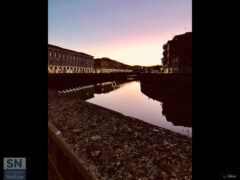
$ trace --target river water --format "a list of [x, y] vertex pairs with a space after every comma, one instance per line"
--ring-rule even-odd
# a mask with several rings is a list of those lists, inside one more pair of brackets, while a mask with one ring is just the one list
[[133, 117], [155, 125], [161, 127], [192, 137], [192, 110], [191, 97], [189, 98], [186, 94], [177, 92], [169, 92], [164, 90], [151, 88], [145, 85], [140, 83], [140, 81], [132, 81], [122, 82], [110, 81], [86, 86], [82, 86], [68, 91], [60, 91], [60, 93], [75, 93], [76, 97], [78, 97], [91, 103], [96, 104], [121, 113], [125, 115]]

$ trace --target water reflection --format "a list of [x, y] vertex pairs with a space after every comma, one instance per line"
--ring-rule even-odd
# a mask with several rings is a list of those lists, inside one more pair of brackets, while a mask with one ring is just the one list
[[175, 90], [170, 90], [162, 88], [157, 86], [153, 88], [141, 83], [141, 91], [146, 95], [151, 98], [160, 102], [163, 102], [161, 103], [162, 109], [162, 114], [166, 116], [167, 120], [172, 122], [174, 126], [179, 126], [192, 127], [192, 96], [191, 92], [187, 92]]
[[75, 88], [62, 91], [59, 91], [59, 94], [67, 96], [73, 96], [87, 101], [119, 112], [128, 116], [134, 117], [155, 125], [186, 135], [191, 137], [192, 133], [192, 111], [191, 94], [184, 92], [171, 91], [156, 87], [149, 87], [143, 84], [138, 81], [133, 81], [131, 78], [126, 81], [112, 81], [106, 82], [83, 86]]
[[126, 81], [111, 81], [94, 84], [89, 85], [87, 84], [85, 85], [81, 84], [81, 86], [75, 88], [71, 88], [63, 90], [59, 90], [58, 93], [63, 96], [73, 96], [80, 99], [85, 100], [95, 97], [94, 94], [105, 94], [118, 89], [124, 86], [128, 83], [129, 83], [128, 80]]
[[104, 94], [117, 89], [120, 87], [116, 85], [118, 84], [114, 81], [111, 81], [109, 82], [97, 83], [99, 84], [95, 85], [95, 93], [98, 94], [104, 93]]
[[95, 86], [93, 85], [85, 85], [87, 86], [82, 86], [70, 89], [62, 90], [63, 91], [58, 91], [59, 94], [63, 96], [73, 96], [83, 100], [86, 100], [94, 97], [95, 90]]

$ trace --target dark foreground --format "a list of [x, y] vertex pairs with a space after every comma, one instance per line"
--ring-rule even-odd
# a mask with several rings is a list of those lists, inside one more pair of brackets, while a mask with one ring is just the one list
[[54, 96], [49, 98], [48, 109], [49, 115], [49, 120], [61, 133], [67, 143], [89, 172], [97, 179], [192, 179], [192, 142], [191, 138], [147, 123], [140, 120], [125, 116], [121, 114], [105, 108], [71, 97], [64, 97]]

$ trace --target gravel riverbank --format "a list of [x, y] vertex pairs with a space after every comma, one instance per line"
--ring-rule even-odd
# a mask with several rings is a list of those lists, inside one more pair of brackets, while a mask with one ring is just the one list
[[49, 98], [48, 107], [48, 119], [62, 134], [68, 144], [90, 172], [98, 179], [186, 179], [192, 179], [192, 139], [186, 136], [155, 126], [134, 118], [128, 117], [120, 113], [71, 97], [66, 97], [54, 96]]

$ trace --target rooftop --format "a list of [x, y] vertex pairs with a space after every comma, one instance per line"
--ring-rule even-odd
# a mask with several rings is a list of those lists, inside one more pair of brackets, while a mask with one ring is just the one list
[[59, 49], [72, 52], [75, 53], [76, 53], [88, 56], [94, 57], [94, 56], [81, 52], [75, 51], [68, 49], [64, 48], [54, 45], [48, 44], [48, 47], [58, 48]]

